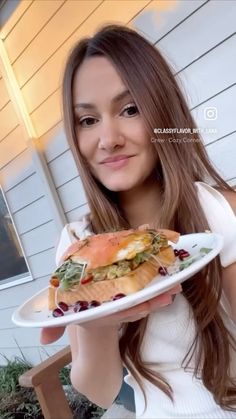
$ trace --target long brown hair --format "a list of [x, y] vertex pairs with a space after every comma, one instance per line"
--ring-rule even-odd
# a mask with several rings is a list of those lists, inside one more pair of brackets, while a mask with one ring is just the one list
[[[94, 178], [79, 150], [75, 127], [72, 92], [75, 72], [86, 58], [96, 56], [103, 56], [110, 60], [130, 91], [142, 117], [159, 158], [157, 170], [162, 191], [162, 205], [159, 223], [159, 228], [170, 228], [185, 234], [205, 231], [209, 226], [200, 204], [194, 182], [212, 180], [219, 189], [234, 191], [215, 170], [210, 162], [199, 133], [191, 134], [191, 142], [184, 141], [185, 133], [171, 133], [172, 141], [167, 141], [171, 134], [158, 136], [154, 134], [154, 128], [189, 128], [193, 131], [196, 127], [180, 88], [169, 67], [159, 51], [135, 31], [120, 25], [105, 25], [93, 37], [80, 40], [70, 52], [66, 65], [63, 82], [63, 107], [65, 131], [81, 177], [90, 210], [93, 229], [95, 233], [130, 227], [118, 203], [116, 194], [108, 190]], [[218, 256], [208, 266], [183, 284], [183, 293], [192, 308], [196, 327], [196, 336], [191, 348], [183, 361], [183, 365], [186, 369], [194, 354], [196, 357], [195, 376], [201, 375], [204, 385], [213, 395], [216, 403], [223, 408], [236, 411], [236, 384], [230, 374], [230, 351], [236, 349], [236, 342], [224, 324], [219, 305], [222, 292], [222, 269]], [[147, 319], [126, 324], [120, 343], [121, 357], [142, 388], [141, 378], [145, 377], [172, 398], [172, 389], [162, 376], [141, 360], [140, 348], [145, 331]]]

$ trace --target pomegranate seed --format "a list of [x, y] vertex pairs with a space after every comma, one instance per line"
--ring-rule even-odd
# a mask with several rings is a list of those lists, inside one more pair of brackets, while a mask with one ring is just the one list
[[88, 308], [91, 308], [96, 307], [101, 305], [101, 303], [99, 301], [93, 300], [90, 302], [89, 301]]
[[174, 248], [174, 252], [175, 256], [179, 256], [179, 250], [175, 249]]
[[158, 270], [160, 274], [164, 276], [168, 274], [168, 272], [166, 268], [164, 267], [159, 267], [159, 270]]
[[189, 252], [185, 251], [186, 252], [181, 252], [183, 253], [179, 254], [179, 258], [182, 262], [187, 256], [188, 258], [190, 256]]
[[68, 305], [64, 302], [59, 302], [58, 305], [61, 309], [62, 310], [65, 312], [66, 310], [67, 312], [69, 308]]
[[64, 316], [64, 315], [63, 311], [59, 308], [55, 308], [57, 309], [54, 309], [52, 315], [55, 317], [60, 317]]
[[122, 293], [120, 293], [116, 294], [115, 296], [113, 296], [112, 300], [114, 301], [119, 299], [125, 297], [126, 295]]
[[179, 254], [185, 253], [187, 251], [184, 249], [180, 249], [179, 252]]
[[88, 309], [88, 305], [84, 305], [76, 304], [73, 309], [75, 313], [83, 311]]
[[88, 301], [83, 300], [79, 300], [74, 304], [77, 305], [86, 306], [87, 308], [88, 304]]
[[86, 277], [81, 279], [80, 282], [80, 283], [84, 285], [85, 284], [89, 283], [93, 280], [93, 276], [91, 275], [90, 275]]

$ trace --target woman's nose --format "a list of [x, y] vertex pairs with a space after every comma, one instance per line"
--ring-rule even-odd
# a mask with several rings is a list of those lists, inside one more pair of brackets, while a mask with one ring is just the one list
[[125, 141], [124, 137], [120, 132], [117, 126], [114, 122], [110, 121], [109, 122], [103, 123], [103, 125], [99, 134], [98, 149], [112, 150], [118, 146], [123, 146]]

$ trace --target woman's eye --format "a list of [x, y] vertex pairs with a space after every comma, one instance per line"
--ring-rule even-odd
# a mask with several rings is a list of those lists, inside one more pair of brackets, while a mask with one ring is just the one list
[[139, 113], [138, 109], [136, 105], [131, 105], [127, 106], [122, 112], [122, 114], [125, 112], [127, 112], [127, 116], [133, 116]]
[[79, 120], [79, 125], [83, 127], [85, 127], [92, 126], [94, 123], [94, 121], [98, 121], [96, 119], [91, 117], [89, 117]]

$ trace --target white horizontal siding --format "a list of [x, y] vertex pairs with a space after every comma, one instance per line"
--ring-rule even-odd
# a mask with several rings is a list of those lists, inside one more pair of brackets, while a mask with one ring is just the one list
[[12, 30], [16, 27], [18, 23], [22, 18], [24, 14], [27, 10], [28, 8], [31, 4], [33, 0], [25, 0], [20, 2], [14, 12], [1, 29], [1, 38], [5, 40]]
[[[20, 141], [23, 135], [21, 126], [17, 126], [5, 139], [0, 142], [0, 171], [5, 166], [11, 162], [15, 158], [26, 149], [26, 145], [24, 141]], [[6, 178], [6, 186], [9, 182]]]
[[85, 214], [89, 212], [89, 208], [87, 203], [85, 204], [80, 206], [74, 209], [67, 212], [66, 215], [69, 223], [70, 222], [76, 221], [81, 218], [85, 215]]
[[1, 77], [0, 82], [0, 110], [8, 103], [10, 99], [9, 98], [8, 92], [6, 88], [4, 80]]
[[[48, 285], [48, 275], [44, 276], [46, 277], [41, 277], [36, 280], [19, 285], [14, 287], [1, 290], [0, 295], [0, 309], [1, 317], [6, 319], [4, 313], [9, 308], [13, 308], [18, 306], [24, 302], [25, 300], [30, 298], [33, 294], [38, 292], [44, 288]], [[15, 326], [12, 322], [12, 327], [16, 327]]]
[[[47, 249], [47, 244], [45, 240], [43, 240], [44, 246], [44, 250], [41, 252], [31, 256], [30, 255], [27, 259], [34, 279], [35, 278], [36, 279], [46, 275], [50, 276], [50, 274], [54, 271], [55, 267], [55, 248], [53, 247], [49, 249]], [[53, 240], [56, 245], [56, 239], [54, 238]], [[45, 249], [46, 246], [46, 251]]]
[[[24, 51], [15, 62], [13, 65], [13, 69], [16, 75], [20, 87], [22, 87], [27, 81], [37, 70], [55, 51], [87, 17], [100, 2], [93, 0], [88, 1], [86, 0], [82, 0], [78, 3], [73, 0], [68, 0], [53, 16], [40, 33], [29, 43]], [[57, 28], [57, 33], [55, 37], [55, 28]]]
[[200, 8], [180, 25], [178, 26], [157, 43], [157, 45], [164, 53], [165, 57], [170, 57], [170, 61], [174, 63], [176, 70], [180, 70], [187, 66], [202, 55], [208, 53], [209, 50], [214, 47], [228, 37], [235, 33], [235, 24], [236, 2], [229, 0], [223, 1], [209, 1]]
[[10, 32], [5, 41], [5, 46], [11, 63], [15, 62], [16, 60], [27, 47], [30, 41], [38, 35], [42, 30], [45, 25], [50, 21], [53, 16], [59, 9], [63, 4], [65, 0], [44, 0], [43, 8], [41, 2], [37, 1], [33, 1], [29, 6], [18, 22], [14, 29]]
[[67, 212], [73, 209], [86, 203], [87, 201], [85, 196], [84, 189], [83, 189], [80, 177], [76, 177], [76, 178], [65, 184], [57, 189], [60, 198], [65, 212]]
[[13, 106], [11, 102], [10, 102], [5, 106], [3, 107], [0, 113], [0, 143], [18, 124], [18, 120]]
[[164, 2], [159, 0], [150, 2], [147, 7], [132, 20], [131, 23], [140, 33], [150, 41], [154, 43], [164, 36], [187, 18], [199, 8], [203, 6], [206, 0], [177, 1], [172, 1]]
[[233, 36], [225, 40], [218, 46], [210, 51], [178, 74], [188, 95], [190, 108], [192, 108], [214, 96], [235, 83], [236, 65], [236, 35]]
[[228, 181], [229, 185], [232, 186], [236, 191], [236, 177], [233, 178], [229, 180]]
[[52, 175], [54, 179], [55, 185], [57, 188], [66, 183], [72, 179], [78, 176], [78, 172], [74, 159], [70, 150], [67, 150], [66, 152], [62, 154], [57, 158], [50, 162], [48, 166]]
[[6, 197], [9, 205], [11, 209], [11, 213], [13, 214], [19, 210], [29, 205], [33, 202], [43, 197], [44, 193], [43, 186], [37, 173], [34, 173], [19, 184], [18, 184], [6, 193]]
[[214, 143], [207, 146], [207, 151], [211, 159], [214, 163], [216, 167], [221, 173], [222, 176], [227, 180], [236, 178], [236, 129], [234, 133]]
[[[202, 128], [208, 128], [217, 129], [217, 133], [207, 134], [203, 134], [203, 138], [206, 145], [222, 137], [230, 134], [236, 130], [236, 125], [234, 105], [233, 106], [236, 96], [236, 83], [235, 85], [210, 99], [203, 104], [193, 109], [192, 113], [196, 121], [198, 126]], [[213, 107], [217, 109], [218, 116], [216, 120], [208, 120], [204, 119], [204, 109], [209, 107]]]
[[34, 202], [29, 206], [25, 207], [14, 214], [14, 219], [17, 229], [17, 231], [21, 234], [25, 233], [35, 228], [52, 220], [52, 215], [46, 198], [39, 198], [36, 202]]
[[[19, 141], [20, 145], [16, 146], [16, 150], [19, 149], [19, 154], [15, 155], [17, 156], [12, 158], [10, 157], [14, 156], [15, 149], [12, 153], [6, 155], [2, 155], [2, 159], [3, 157], [5, 161], [10, 160], [5, 164], [3, 163], [3, 167], [1, 170], [1, 183], [5, 192], [6, 192], [15, 186], [23, 181], [28, 177], [35, 173], [35, 169], [33, 165], [32, 158], [28, 149], [24, 143]], [[10, 140], [10, 147], [5, 147], [6, 150], [10, 148], [11, 151], [12, 138], [10, 138], [10, 134], [4, 141], [7, 145]], [[13, 141], [14, 141], [15, 136], [14, 134]], [[0, 145], [1, 148], [1, 142]]]
[[55, 159], [59, 156], [67, 151], [69, 147], [66, 138], [65, 134], [63, 130], [62, 124], [61, 122], [52, 128], [46, 133], [41, 137], [40, 142], [41, 143], [44, 155], [48, 163], [53, 162], [51, 161]]
[[[25, 357], [26, 360], [32, 364], [38, 363], [41, 362], [47, 358], [60, 350], [62, 346], [60, 345], [48, 345], [47, 347], [36, 345], [38, 346], [31, 346], [33, 345], [22, 348], [21, 351], [17, 346], [3, 349], [5, 350], [0, 352], [0, 365], [3, 365], [7, 364], [7, 359], [12, 359], [16, 357], [16, 356], [20, 358]], [[65, 342], [63, 346], [66, 344]]]
[[[26, 348], [31, 347], [35, 347], [40, 345], [40, 329], [32, 328], [17, 328], [16, 326], [16, 328], [4, 330], [4, 329], [0, 330], [0, 338], [2, 350], [4, 350], [4, 348], [13, 348], [19, 346], [23, 351], [25, 347]], [[63, 343], [66, 344], [65, 341], [65, 337], [64, 337], [59, 340], [58, 339], [57, 345], [62, 345]], [[30, 340], [29, 338], [30, 335]]]
[[25, 251], [26, 257], [31, 256], [44, 251], [46, 246], [49, 249], [55, 247], [57, 244], [57, 240], [58, 232], [55, 225], [54, 221], [50, 221], [46, 223], [37, 227], [36, 228], [21, 235], [21, 241]]

